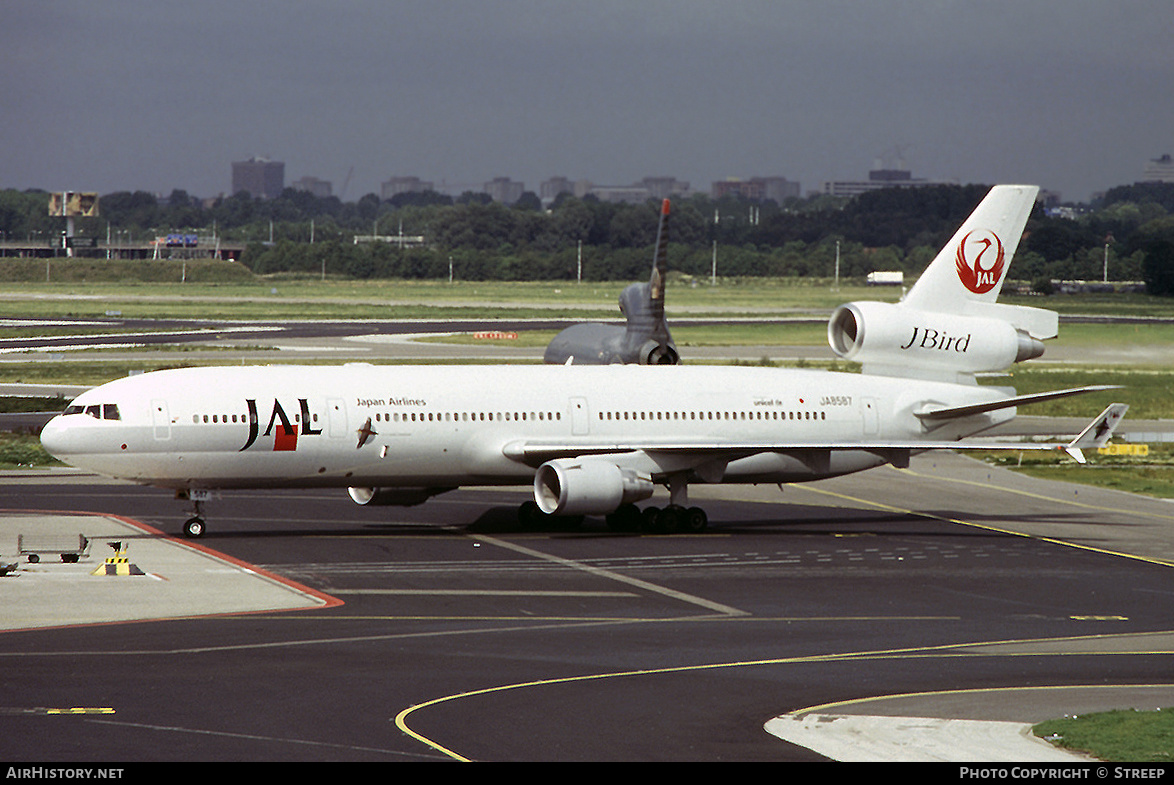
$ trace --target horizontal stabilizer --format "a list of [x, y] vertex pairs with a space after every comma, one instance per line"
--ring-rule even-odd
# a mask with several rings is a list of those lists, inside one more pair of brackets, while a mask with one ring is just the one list
[[1110, 405], [1079, 434], [1076, 438], [1065, 447], [1065, 451], [1080, 463], [1085, 463], [1082, 449], [1099, 449], [1107, 443], [1122, 420], [1128, 408], [1127, 404], [1115, 403]]
[[1108, 385], [1094, 385], [1082, 387], [1016, 396], [996, 401], [915, 412], [915, 416], [925, 421], [932, 421], [952, 419], [1034, 403], [1042, 402], [1075, 395], [1116, 389], [1120, 386]]

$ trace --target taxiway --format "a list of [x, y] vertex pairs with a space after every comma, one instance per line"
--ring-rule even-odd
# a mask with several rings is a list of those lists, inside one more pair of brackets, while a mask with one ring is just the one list
[[[340, 492], [233, 493], [208, 506], [210, 531], [197, 549], [174, 539], [183, 508], [166, 494], [67, 472], [8, 474], [0, 485], [0, 561], [9, 556], [12, 525], [28, 530], [30, 512], [108, 537], [126, 534], [128, 555], [144, 576], [92, 576], [101, 553], [78, 565], [43, 563], [0, 579], [0, 591], [29, 605], [0, 637], [5, 706], [0, 708], [0, 755], [11, 760], [822, 760], [851, 757], [792, 730], [868, 724], [867, 760], [944, 760], [960, 720], [1031, 722], [1072, 711], [1174, 705], [1174, 683], [1169, 678], [1174, 552], [1169, 504], [1121, 493], [1033, 480], [952, 454], [918, 458], [908, 471], [886, 468], [804, 486], [697, 489], [714, 522], [705, 535], [618, 535], [592, 519], [574, 531], [518, 531], [512, 514], [523, 492], [468, 488], [409, 510], [356, 508]], [[886, 736], [884, 716], [932, 721], [948, 730], [918, 745]], [[238, 587], [250, 570], [258, 583], [253, 607], [223, 607], [206, 581]], [[140, 609], [142, 622], [109, 615], [112, 602], [121, 611]], [[274, 591], [300, 608], [272, 605]]]

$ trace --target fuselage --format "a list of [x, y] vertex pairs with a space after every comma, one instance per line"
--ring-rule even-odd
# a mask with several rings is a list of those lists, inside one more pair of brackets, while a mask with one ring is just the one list
[[[47, 450], [71, 465], [137, 483], [180, 489], [209, 489], [338, 486], [419, 487], [532, 483], [536, 466], [518, 446], [535, 444], [588, 445], [598, 453], [600, 444], [697, 445], [675, 468], [690, 464], [706, 482], [792, 482], [842, 474], [882, 464], [888, 460], [874, 450], [843, 450], [843, 444], [954, 439], [979, 432], [1013, 416], [1014, 409], [953, 421], [930, 432], [912, 412], [926, 406], [951, 406], [998, 399], [1003, 394], [991, 388], [834, 372], [747, 367], [685, 366], [353, 366], [281, 366], [202, 368], [161, 371], [117, 380], [85, 392], [45, 427], [41, 438]], [[746, 452], [705, 473], [706, 451], [727, 444], [777, 444], [778, 449]], [[813, 460], [810, 445], [840, 445], [826, 460]], [[806, 445], [808, 449], [787, 451], [789, 445]]]

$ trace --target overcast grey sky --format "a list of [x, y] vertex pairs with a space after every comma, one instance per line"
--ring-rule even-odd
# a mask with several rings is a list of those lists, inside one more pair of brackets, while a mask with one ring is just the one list
[[1174, 3], [1169, 0], [545, 0], [107, 0], [5, 0], [0, 6], [0, 188], [185, 191], [203, 197], [231, 191], [231, 162], [257, 155], [285, 161], [287, 183], [306, 174], [333, 181], [336, 195], [353, 166], [347, 200], [375, 191], [391, 176], [413, 175], [460, 190], [505, 175], [536, 192], [541, 181], [555, 175], [621, 186], [648, 176], [674, 175], [700, 190], [725, 177], [785, 176], [809, 191], [826, 180], [863, 178], [876, 159], [899, 147], [915, 176], [973, 182], [1028, 182], [1082, 201], [1094, 192], [1139, 179], [1146, 160], [1174, 150]]

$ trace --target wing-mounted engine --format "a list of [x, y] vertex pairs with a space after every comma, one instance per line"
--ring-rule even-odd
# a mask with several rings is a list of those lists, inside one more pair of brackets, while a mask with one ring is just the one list
[[392, 488], [350, 487], [348, 491], [350, 497], [355, 503], [366, 506], [415, 506], [423, 503], [432, 497], [454, 489], [445, 487]]
[[[834, 311], [828, 325], [828, 337], [832, 350], [841, 358], [862, 363], [864, 373], [883, 375], [959, 381], [978, 373], [1003, 371], [1015, 363], [1041, 356], [1044, 352], [1043, 339], [1053, 337], [1056, 332], [1036, 326], [1037, 334], [1004, 318], [953, 314], [915, 309], [887, 303], [865, 301], [843, 304]], [[1014, 316], [1019, 312], [1039, 311], [1046, 316], [1052, 312], [1009, 306], [987, 306], [992, 313]], [[1046, 317], [1035, 319], [1021, 319], [1019, 323], [1046, 322]]]
[[623, 504], [631, 503], [649, 498], [655, 490], [651, 479], [640, 475], [635, 470], [623, 468], [603, 458], [554, 459], [539, 467], [534, 480], [534, 496], [539, 508], [547, 514], [568, 515], [595, 515], [613, 513]]
[[563, 330], [548, 344], [543, 361], [550, 364], [565, 364], [569, 359], [575, 364], [677, 364], [681, 359], [667, 327], [664, 308], [665, 280], [667, 269], [667, 255], [669, 202], [666, 198], [662, 204], [650, 281], [630, 284], [621, 292], [619, 306], [627, 325], [576, 324]]

